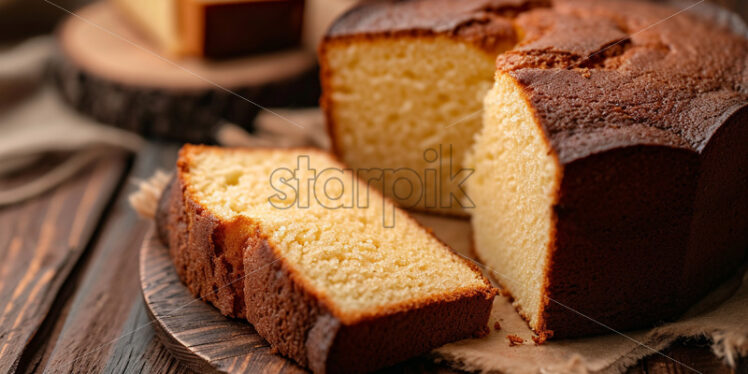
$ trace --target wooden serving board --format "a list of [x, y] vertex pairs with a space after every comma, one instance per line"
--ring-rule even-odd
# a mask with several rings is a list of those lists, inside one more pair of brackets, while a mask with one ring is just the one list
[[[167, 249], [160, 243], [153, 227], [145, 237], [140, 252], [140, 281], [146, 308], [157, 336], [175, 358], [190, 368], [200, 373], [247, 373], [268, 372], [288, 374], [306, 373], [305, 369], [278, 355], [273, 354], [269, 345], [246, 321], [227, 318], [222, 315], [213, 307], [194, 297], [180, 281], [177, 275]], [[456, 372], [425, 357], [419, 357], [385, 370], [389, 373], [418, 373], [422, 372], [452, 374]]]
[[[266, 370], [279, 373], [301, 373], [306, 371], [290, 361], [273, 354], [270, 347], [256, 332], [249, 323], [224, 317], [213, 307], [195, 298], [179, 280], [167, 249], [160, 243], [151, 229], [145, 237], [140, 253], [140, 280], [147, 311], [156, 334], [168, 350], [181, 362], [198, 372], [246, 373]], [[677, 344], [662, 355], [654, 355], [643, 359], [636, 365], [629, 368], [628, 373], [676, 373], [689, 372], [678, 362], [682, 362], [702, 372], [734, 373], [736, 369], [731, 369], [720, 362], [708, 348]], [[470, 240], [460, 233], [469, 229], [469, 222], [436, 216], [416, 214], [416, 218], [424, 225], [432, 228], [438, 236], [458, 251], [464, 253], [470, 249]], [[457, 373], [443, 364], [435, 364], [429, 356], [421, 356], [385, 370], [391, 373]], [[491, 331], [495, 335], [505, 335], [510, 332], [522, 336], [522, 330], [505, 331], [518, 321], [525, 326], [509, 302], [494, 304], [494, 318], [503, 316], [501, 331]], [[744, 372], [745, 364], [741, 361], [736, 372]], [[508, 357], [519, 354], [513, 351]], [[576, 342], [584, 344], [583, 339]]]
[[180, 281], [177, 275], [167, 249], [159, 241], [153, 228], [145, 238], [140, 253], [140, 278], [145, 304], [155, 330], [162, 342], [176, 358], [197, 372], [224, 373], [248, 373], [266, 371], [288, 373], [304, 373], [305, 371], [288, 360], [273, 354], [268, 343], [261, 338], [249, 323], [225, 317], [211, 306], [194, 297]]
[[57, 84], [65, 99], [80, 111], [100, 121], [156, 137], [188, 141], [209, 141], [215, 126], [222, 121], [228, 121], [248, 128], [261, 107], [272, 107], [316, 105], [319, 95], [316, 55], [301, 48], [223, 60], [212, 60], [190, 57], [169, 56], [154, 48], [147, 38], [132, 27], [109, 1], [102, 1], [80, 9], [63, 22], [58, 30], [59, 50], [55, 60], [53, 72]]

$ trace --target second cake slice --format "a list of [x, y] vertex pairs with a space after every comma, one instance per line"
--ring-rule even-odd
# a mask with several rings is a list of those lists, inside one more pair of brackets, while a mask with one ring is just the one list
[[474, 266], [458, 256], [406, 214], [357, 179], [354, 174], [325, 154], [315, 150], [240, 150], [187, 145], [180, 153], [176, 180], [164, 195], [157, 219], [161, 235], [168, 243], [180, 277], [196, 295], [214, 304], [226, 315], [246, 317], [276, 350], [316, 372], [349, 372], [370, 371], [428, 351], [445, 343], [485, 332], [495, 290]]

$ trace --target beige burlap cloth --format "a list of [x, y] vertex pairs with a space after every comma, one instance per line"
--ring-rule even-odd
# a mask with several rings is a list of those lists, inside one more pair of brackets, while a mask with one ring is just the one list
[[62, 102], [54, 88], [45, 79], [45, 69], [54, 48], [51, 37], [40, 37], [0, 51], [0, 180], [21, 173], [34, 166], [43, 158], [59, 161], [54, 167], [34, 179], [0, 188], [0, 206], [16, 203], [40, 194], [56, 186], [76, 174], [102, 155], [114, 152], [136, 151], [142, 144], [140, 137], [132, 133], [101, 125], [77, 113]]
[[[644, 357], [655, 354], [678, 339], [688, 337], [706, 337], [712, 341], [712, 351], [729, 365], [734, 366], [739, 357], [748, 355], [748, 272], [741, 271], [682, 316], [678, 321], [660, 326], [647, 331], [623, 332], [610, 331], [608, 335], [582, 339], [564, 340], [551, 340], [537, 346], [532, 339], [534, 335], [506, 297], [498, 296], [495, 300], [489, 323], [491, 332], [484, 338], [466, 340], [446, 345], [434, 351], [438, 358], [457, 368], [472, 371], [493, 371], [505, 373], [621, 373]], [[416, 216], [424, 225], [433, 229], [435, 234], [465, 256], [470, 256], [470, 241], [471, 229], [467, 221], [417, 214]], [[523, 339], [525, 343], [510, 346], [507, 335], [514, 335]], [[689, 371], [686, 364], [676, 362], [685, 372]], [[497, 321], [500, 326], [499, 331], [493, 328]]]
[[[647, 331], [611, 331], [608, 335], [579, 339], [546, 341], [543, 345], [536, 345], [532, 339], [534, 335], [506, 297], [499, 296], [495, 300], [489, 323], [491, 332], [484, 338], [466, 340], [446, 345], [434, 351], [439, 360], [444, 361], [457, 368], [472, 371], [495, 371], [505, 373], [621, 373], [645, 356], [656, 354], [679, 338], [694, 337], [706, 337], [712, 341], [712, 351], [729, 365], [734, 366], [739, 357], [748, 354], [748, 272], [741, 271], [682, 316], [678, 321], [660, 326]], [[419, 220], [433, 229], [435, 234], [461, 253], [469, 254], [469, 224], [455, 220], [418, 215]], [[523, 339], [524, 343], [517, 345], [509, 345], [508, 335], [514, 335]], [[675, 361], [675, 365], [681, 365], [685, 372], [689, 371], [688, 365]], [[499, 330], [492, 328], [497, 321], [500, 326]], [[584, 314], [584, 309], [577, 312]]]

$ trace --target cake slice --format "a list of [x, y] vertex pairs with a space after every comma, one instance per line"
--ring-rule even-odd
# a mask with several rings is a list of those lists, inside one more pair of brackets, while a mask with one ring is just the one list
[[315, 372], [355, 372], [370, 371], [428, 351], [445, 343], [485, 333], [494, 294], [492, 286], [472, 264], [457, 255], [406, 214], [357, 179], [352, 173], [326, 154], [316, 150], [234, 149], [187, 145], [180, 151], [175, 180], [163, 195], [157, 218], [160, 236], [168, 245], [179, 276], [195, 295], [213, 304], [225, 315], [246, 318], [277, 351]]
[[676, 316], [739, 268], [748, 249], [748, 88], [748, 40], [690, 14], [677, 14], [679, 10], [643, 2], [557, 0], [552, 9], [537, 9], [520, 15], [515, 22], [525, 37], [518, 47], [498, 58], [497, 80], [485, 99], [484, 124], [468, 164], [476, 171], [468, 181], [468, 194], [477, 204], [472, 216], [477, 254], [512, 296], [518, 309], [537, 333], [547, 336], [570, 337], [645, 327]]
[[404, 207], [463, 216], [474, 206], [464, 192], [465, 182], [472, 172], [463, 169], [464, 157], [481, 125], [482, 99], [492, 83], [497, 55], [514, 46], [520, 37], [513, 25], [513, 18], [520, 13], [536, 7], [548, 6], [549, 0], [411, 0], [398, 2], [382, 1], [365, 3], [348, 12], [334, 23], [319, 49], [323, 94], [321, 102], [325, 112], [334, 150], [343, 162], [359, 171], [361, 177]]
[[112, 0], [134, 27], [147, 36], [162, 52], [177, 56], [202, 56], [214, 58], [230, 57], [250, 53], [285, 48], [296, 44], [300, 41], [304, 0]]

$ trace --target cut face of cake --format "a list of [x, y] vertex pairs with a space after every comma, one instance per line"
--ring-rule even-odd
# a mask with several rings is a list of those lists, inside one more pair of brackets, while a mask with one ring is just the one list
[[469, 194], [476, 204], [472, 219], [475, 236], [475, 247], [484, 263], [495, 271], [489, 272], [504, 286], [510, 290], [518, 305], [531, 326], [537, 330], [543, 294], [545, 274], [547, 266], [554, 222], [553, 207], [558, 189], [558, 178], [561, 170], [541, 129], [536, 123], [533, 112], [523, 95], [522, 89], [509, 76], [499, 75], [496, 83], [485, 99], [486, 110], [483, 115], [487, 126], [478, 138], [472, 160], [476, 173], [469, 182]]
[[628, 30], [638, 30], [678, 11], [645, 2], [556, 1], [551, 9], [535, 9], [522, 14], [515, 21], [524, 38], [516, 48], [498, 57], [496, 82], [485, 98], [484, 123], [467, 164], [476, 171], [468, 181], [468, 193], [477, 205], [472, 215], [476, 253], [513, 298], [515, 305], [536, 332], [547, 337], [572, 337], [604, 332], [647, 327], [661, 320], [675, 317], [739, 267], [748, 249], [748, 128], [748, 40], [691, 15], [682, 14], [652, 28], [629, 35]]
[[463, 169], [464, 156], [481, 124], [482, 99], [492, 83], [496, 56], [514, 45], [517, 37], [510, 18], [521, 9], [543, 5], [543, 1], [417, 1], [377, 2], [363, 5], [347, 13], [333, 25], [320, 49], [323, 92], [322, 104], [325, 110], [335, 151], [346, 164], [360, 171], [362, 178], [378, 188], [403, 207], [457, 215], [470, 214], [463, 208], [473, 208], [463, 190], [471, 172]]
[[272, 150], [226, 149], [186, 145], [179, 154], [177, 179], [164, 196], [158, 217], [161, 236], [168, 242], [180, 277], [195, 294], [213, 303], [225, 314], [246, 317], [263, 337], [281, 353], [316, 372], [370, 371], [427, 351], [445, 343], [485, 332], [495, 290], [474, 266], [457, 255], [406, 214], [355, 178], [353, 174], [326, 154], [313, 150]]

